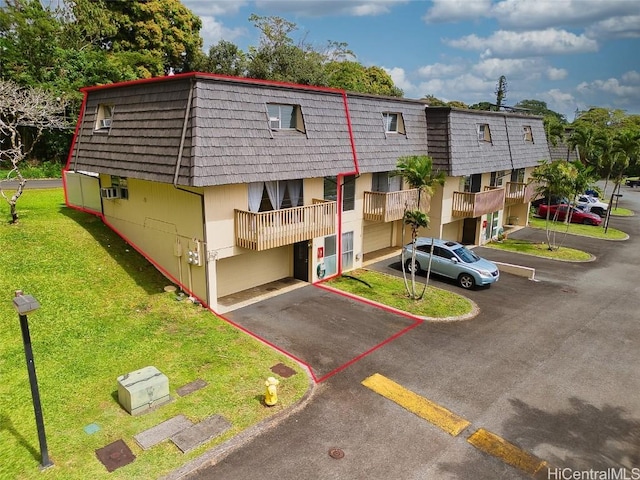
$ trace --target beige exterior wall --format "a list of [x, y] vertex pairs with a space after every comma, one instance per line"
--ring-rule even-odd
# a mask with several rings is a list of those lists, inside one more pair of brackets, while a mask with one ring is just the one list
[[293, 266], [293, 248], [291, 245], [259, 252], [247, 251], [243, 254], [218, 260], [216, 267], [218, 279], [216, 297], [218, 298], [247, 289], [268, 283], [272, 281], [292, 276]]
[[363, 254], [390, 247], [395, 244], [394, 231], [394, 222], [389, 222], [385, 223], [381, 222], [365, 222], [363, 229]]
[[65, 178], [67, 196], [67, 200], [71, 205], [101, 213], [102, 211], [102, 205], [100, 193], [100, 185], [99, 178], [74, 172], [64, 172]]
[[[198, 192], [190, 193], [176, 188], [171, 185], [128, 178], [128, 199], [103, 200], [103, 210], [105, 219], [132, 244], [139, 248], [160, 267], [160, 270], [174, 278], [200, 299], [208, 301], [206, 283], [206, 257], [202, 219], [202, 197]], [[200, 249], [201, 266], [188, 264], [188, 250]], [[101, 174], [102, 187], [111, 187], [111, 176]]]

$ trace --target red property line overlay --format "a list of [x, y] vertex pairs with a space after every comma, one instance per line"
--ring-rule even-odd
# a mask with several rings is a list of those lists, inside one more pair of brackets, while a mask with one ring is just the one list
[[[66, 179], [66, 174], [69, 170], [85, 111], [88, 97], [88, 92], [92, 91], [131, 85], [173, 80], [177, 78], [192, 78], [199, 77], [275, 86], [282, 86], [314, 91], [337, 93], [342, 94], [345, 114], [354, 163], [354, 170], [350, 172], [343, 172], [337, 176], [338, 187], [345, 176], [359, 174], [359, 166], [348, 103], [348, 97], [346, 91], [332, 88], [293, 84], [282, 82], [248, 79], [222, 75], [197, 73], [192, 72], [168, 77], [158, 77], [84, 88], [80, 89], [84, 94], [79, 116], [62, 177], [66, 207], [97, 216], [107, 226], [148, 261], [165, 276], [216, 316], [229, 324], [282, 354], [306, 368], [311, 377], [316, 384], [323, 382], [371, 353], [423, 323], [423, 319], [401, 311], [322, 285], [322, 283], [342, 273], [342, 255], [338, 255], [338, 272], [333, 276], [313, 284], [320, 288], [384, 310], [396, 314], [415, 320], [412, 324], [328, 373], [318, 378], [308, 363], [215, 311], [204, 301], [196, 295], [158, 263], [141, 248], [131, 241], [106, 219], [103, 213], [71, 204], [68, 199]], [[342, 252], [342, 189], [338, 188], [337, 195], [338, 211], [338, 252]]]

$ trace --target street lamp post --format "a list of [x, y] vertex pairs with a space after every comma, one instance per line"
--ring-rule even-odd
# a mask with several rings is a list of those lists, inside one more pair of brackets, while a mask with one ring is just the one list
[[39, 302], [30, 295], [23, 295], [22, 290], [16, 290], [13, 302], [19, 316], [23, 340], [28, 373], [37, 428], [41, 455], [41, 469], [45, 469], [53, 466], [53, 462], [49, 458], [45, 433], [44, 423], [33, 355], [29, 330], [27, 314], [37, 310], [40, 306]]

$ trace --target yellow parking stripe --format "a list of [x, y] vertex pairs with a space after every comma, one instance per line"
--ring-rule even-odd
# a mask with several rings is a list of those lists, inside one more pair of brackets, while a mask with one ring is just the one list
[[391, 400], [411, 412], [445, 431], [455, 437], [471, 423], [439, 405], [409, 390], [379, 374], [375, 374], [362, 381], [362, 384], [377, 393]]
[[467, 438], [468, 442], [479, 450], [496, 457], [504, 462], [529, 474], [534, 475], [548, 464], [545, 462], [513, 445], [502, 438], [486, 430], [481, 428]]

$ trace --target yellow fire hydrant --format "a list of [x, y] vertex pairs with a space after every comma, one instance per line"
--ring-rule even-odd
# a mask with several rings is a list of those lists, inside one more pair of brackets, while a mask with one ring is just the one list
[[265, 404], [268, 406], [273, 406], [278, 402], [277, 393], [277, 386], [279, 382], [276, 378], [272, 377], [268, 377], [265, 383], [266, 388], [265, 397]]

